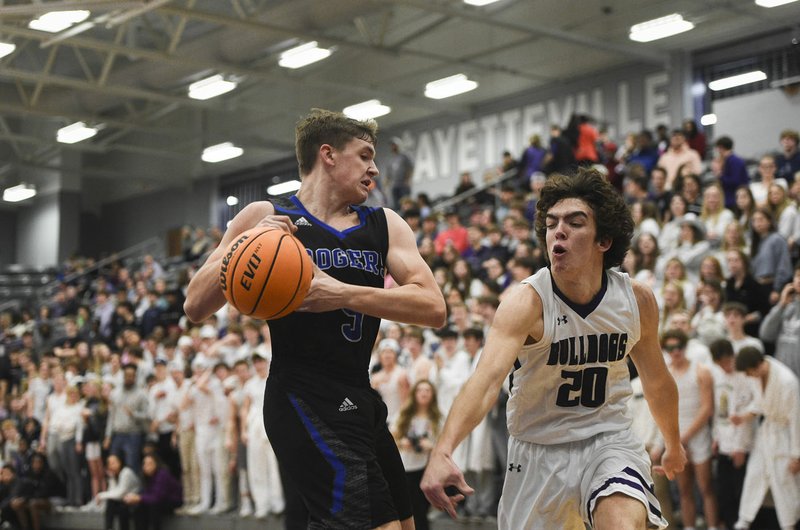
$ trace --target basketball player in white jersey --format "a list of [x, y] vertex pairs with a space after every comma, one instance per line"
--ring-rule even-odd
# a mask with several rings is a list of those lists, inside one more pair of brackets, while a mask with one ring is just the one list
[[[472, 492], [450, 455], [490, 409], [512, 367], [507, 420], [510, 435], [506, 476], [498, 516], [499, 530], [584, 529], [584, 522], [596, 529], [662, 528], [666, 526], [653, 491], [648, 457], [642, 443], [632, 433], [625, 405], [632, 392], [625, 357], [630, 355], [639, 372], [647, 401], [666, 444], [662, 459], [655, 469], [671, 478], [683, 469], [686, 459], [679, 435], [676, 385], [666, 367], [657, 337], [658, 308], [652, 291], [610, 268], [620, 264], [631, 240], [633, 222], [623, 199], [597, 171], [582, 169], [574, 176], [552, 175], [542, 191], [535, 224], [536, 234], [551, 264], [512, 289], [500, 305], [477, 368], [456, 399], [427, 468], [421, 487], [433, 506], [455, 517], [455, 505]], [[447, 486], [455, 486], [460, 492], [448, 495]]]

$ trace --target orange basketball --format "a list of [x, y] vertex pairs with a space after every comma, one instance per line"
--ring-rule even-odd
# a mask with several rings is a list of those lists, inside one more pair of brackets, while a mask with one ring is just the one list
[[303, 301], [310, 287], [313, 270], [312, 262], [303, 244], [291, 234], [275, 228], [257, 227], [244, 232], [233, 242], [222, 261], [219, 279], [221, 287], [227, 300], [243, 314], [266, 320], [281, 318], [293, 312]]

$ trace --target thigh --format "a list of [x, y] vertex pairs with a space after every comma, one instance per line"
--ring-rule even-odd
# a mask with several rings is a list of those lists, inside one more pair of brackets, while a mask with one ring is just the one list
[[[398, 518], [390, 488], [378, 459], [376, 418], [380, 413], [377, 405], [383, 405], [363, 389], [341, 389], [328, 382], [324, 391], [287, 391], [274, 381], [267, 384], [264, 414], [266, 430], [278, 460], [308, 508], [312, 522], [339, 528], [373, 528]], [[343, 407], [345, 397], [352, 405]]]

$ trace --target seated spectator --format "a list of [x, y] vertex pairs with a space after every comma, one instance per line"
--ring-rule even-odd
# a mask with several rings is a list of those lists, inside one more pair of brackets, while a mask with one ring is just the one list
[[31, 459], [31, 469], [21, 477], [19, 487], [15, 492], [10, 504], [15, 513], [20, 525], [23, 529], [42, 530], [42, 514], [51, 512], [53, 506], [52, 499], [56, 497], [64, 497], [64, 488], [56, 476], [49, 468], [46, 457], [40, 453], [34, 453]]
[[682, 221], [678, 247], [675, 250], [662, 253], [662, 262], [678, 256], [686, 269], [687, 275], [691, 281], [695, 281], [699, 276], [699, 272], [701, 261], [711, 250], [710, 244], [704, 239], [705, 235], [705, 227], [701, 221], [693, 216], [685, 216]]
[[660, 157], [657, 164], [665, 169], [667, 178], [666, 185], [666, 189], [672, 189], [678, 172], [678, 168], [684, 165], [688, 166], [692, 173], [699, 174], [702, 172], [703, 168], [700, 154], [692, 148], [687, 141], [686, 134], [682, 129], [675, 129], [672, 132], [669, 142], [669, 148]]
[[770, 210], [777, 225], [777, 232], [782, 236], [791, 244], [794, 240], [794, 236], [795, 222], [798, 215], [797, 204], [788, 196], [788, 187], [784, 184], [773, 183], [769, 187], [766, 207]]
[[107, 458], [108, 489], [95, 495], [95, 501], [98, 505], [105, 500], [104, 528], [109, 529], [113, 528], [114, 520], [118, 519], [120, 523], [120, 530], [129, 530], [130, 509], [123, 500], [126, 495], [139, 492], [140, 482], [135, 472], [128, 467], [124, 467], [120, 456], [113, 454]]
[[723, 202], [723, 193], [721, 187], [714, 182], [703, 191], [703, 204], [700, 219], [704, 223], [706, 234], [706, 239], [714, 248], [720, 245], [724, 230], [727, 225], [734, 220], [734, 216], [731, 210], [724, 207]]
[[777, 166], [777, 176], [785, 179], [790, 185], [795, 181], [796, 173], [800, 172], [800, 149], [797, 148], [800, 143], [800, 135], [797, 130], [787, 129], [781, 132], [780, 141], [782, 152], [775, 157], [775, 161]]
[[676, 191], [682, 195], [686, 199], [687, 205], [687, 212], [699, 216], [702, 212], [702, 203], [703, 199], [702, 192], [702, 184], [699, 176], [695, 174], [683, 172], [675, 183], [678, 187]]
[[665, 220], [658, 237], [659, 247], [662, 252], [673, 250], [679, 245], [680, 231], [680, 225], [684, 217], [688, 212], [688, 204], [682, 195], [676, 194], [671, 197], [669, 204], [669, 209], [664, 218]]
[[752, 192], [748, 186], [740, 186], [735, 193], [735, 206], [733, 210], [737, 218], [737, 222], [746, 230], [750, 230], [750, 221], [757, 205]]
[[11, 502], [15, 495], [20, 483], [18, 479], [16, 470], [11, 464], [4, 464], [0, 470], [0, 522], [7, 523], [13, 526], [9, 528], [16, 528], [19, 524], [16, 514], [11, 506]]
[[163, 519], [182, 504], [182, 490], [180, 482], [171, 474], [166, 466], [162, 465], [155, 454], [146, 454], [142, 460], [142, 487], [140, 493], [128, 493], [124, 495], [123, 502], [132, 508], [135, 522], [136, 530], [161, 530]]
[[787, 366], [796, 375], [800, 379], [800, 265], [794, 269], [793, 281], [783, 288], [779, 301], [763, 319], [760, 329], [760, 337], [765, 341], [775, 343], [775, 358]]
[[757, 206], [766, 206], [769, 187], [774, 183], [782, 183], [788, 190], [788, 184], [786, 180], [782, 178], [776, 178], [777, 166], [775, 162], [775, 157], [771, 155], [765, 155], [760, 159], [758, 167], [758, 175], [760, 179], [750, 183], [749, 187], [753, 197]]
[[387, 423], [392, 424], [395, 420], [402, 406], [408, 397], [410, 385], [406, 369], [399, 365], [397, 361], [400, 353], [400, 346], [395, 339], [382, 339], [377, 348], [381, 369], [371, 375], [370, 381], [372, 388], [378, 391], [387, 407]]
[[698, 288], [698, 298], [699, 304], [698, 309], [692, 319], [692, 327], [695, 329], [697, 338], [704, 344], [708, 346], [717, 339], [726, 337], [725, 317], [722, 312], [723, 296], [723, 292], [721, 284], [717, 281], [709, 281], [701, 284]]

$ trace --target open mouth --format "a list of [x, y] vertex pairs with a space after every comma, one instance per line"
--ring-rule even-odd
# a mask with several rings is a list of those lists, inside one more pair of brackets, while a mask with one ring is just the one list
[[553, 246], [552, 251], [552, 255], [555, 256], [561, 256], [565, 254], [566, 254], [567, 250], [562, 246], [558, 244], [557, 244]]

